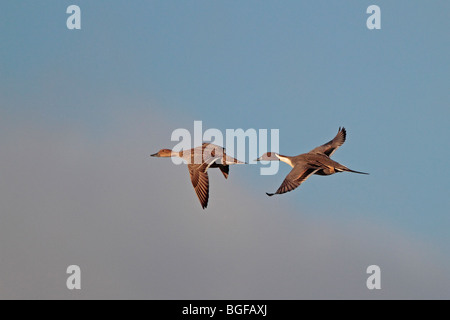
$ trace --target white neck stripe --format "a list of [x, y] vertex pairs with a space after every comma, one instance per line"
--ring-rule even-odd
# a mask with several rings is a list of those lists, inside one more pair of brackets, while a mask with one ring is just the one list
[[280, 160], [281, 161], [285, 162], [286, 163], [292, 167], [294, 167], [291, 160], [289, 158], [278, 155], [280, 154], [275, 154]]

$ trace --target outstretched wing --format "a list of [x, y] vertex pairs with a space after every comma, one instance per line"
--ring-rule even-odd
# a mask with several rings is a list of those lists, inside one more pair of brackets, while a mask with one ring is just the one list
[[209, 195], [209, 179], [207, 171], [209, 167], [218, 167], [227, 179], [229, 172], [229, 164], [238, 163], [243, 163], [233, 158], [226, 155], [223, 147], [208, 143], [203, 143], [202, 146], [190, 150], [186, 158], [191, 158], [191, 162], [188, 165], [192, 184], [199, 199], [203, 209], [207, 208]]
[[268, 196], [272, 196], [275, 194], [281, 194], [292, 191], [298, 187], [303, 182], [320, 169], [321, 168], [305, 165], [296, 165], [286, 177], [282, 184], [275, 193], [267, 193]]
[[192, 184], [197, 195], [204, 210], [208, 204], [209, 194], [209, 179], [208, 175], [207, 170], [209, 166], [207, 162], [202, 164], [189, 164], [188, 167]]
[[339, 130], [337, 134], [334, 139], [321, 146], [318, 147], [310, 151], [309, 153], [321, 153], [326, 155], [330, 157], [345, 141], [346, 139], [346, 130], [343, 126], [342, 128], [339, 128]]

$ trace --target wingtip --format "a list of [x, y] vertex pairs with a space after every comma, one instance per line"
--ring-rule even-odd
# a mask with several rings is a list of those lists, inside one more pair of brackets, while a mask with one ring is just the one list
[[340, 128], [338, 133], [342, 132], [343, 138], [345, 142], [347, 134], [345, 127], [340, 127]]
[[274, 195], [274, 193], [266, 193], [266, 195], [270, 197]]

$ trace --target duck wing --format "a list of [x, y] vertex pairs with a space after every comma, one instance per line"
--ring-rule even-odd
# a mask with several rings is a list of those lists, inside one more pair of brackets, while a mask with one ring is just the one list
[[321, 153], [326, 155], [329, 157], [342, 145], [343, 145], [346, 139], [346, 130], [344, 127], [340, 128], [335, 138], [328, 142], [308, 152], [311, 153]]
[[201, 204], [203, 209], [207, 208], [209, 196], [209, 179], [207, 171], [211, 164], [206, 162], [202, 164], [189, 164], [188, 167], [192, 184], [196, 193]]
[[298, 187], [303, 182], [320, 169], [320, 167], [308, 165], [309, 164], [297, 164], [286, 177], [281, 185], [275, 193], [265, 193], [269, 196], [272, 196], [276, 194], [281, 194], [292, 191]]
[[210, 167], [218, 167], [221, 171], [225, 178], [227, 178], [229, 173], [229, 168], [228, 164], [239, 163], [243, 163], [235, 159], [226, 155], [224, 151], [225, 149], [216, 145], [208, 143], [204, 143], [202, 146], [189, 150], [191, 157], [191, 162], [188, 166], [192, 184], [201, 204], [203, 209], [207, 208], [209, 196], [209, 179], [207, 171]]

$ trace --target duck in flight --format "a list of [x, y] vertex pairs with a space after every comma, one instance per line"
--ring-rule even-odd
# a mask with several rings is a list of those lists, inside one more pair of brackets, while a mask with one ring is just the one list
[[331, 175], [338, 172], [351, 172], [361, 174], [369, 174], [367, 173], [352, 170], [330, 158], [333, 153], [346, 141], [346, 132], [345, 128], [339, 128], [338, 132], [334, 139], [312, 150], [307, 153], [296, 156], [285, 156], [272, 152], [267, 152], [255, 161], [282, 161], [294, 168], [291, 171], [286, 177], [281, 185], [275, 193], [265, 193], [269, 196], [272, 196], [276, 194], [281, 194], [292, 191], [313, 174], [320, 175]]
[[224, 148], [213, 144], [203, 143], [202, 146], [178, 152], [173, 151], [169, 149], [162, 149], [158, 152], [150, 156], [155, 157], [177, 157], [183, 159], [187, 164], [192, 184], [203, 209], [207, 208], [209, 196], [209, 179], [207, 170], [210, 168], [219, 168], [226, 180], [229, 174], [229, 165], [234, 164], [244, 164], [244, 163], [230, 156], [226, 155]]

